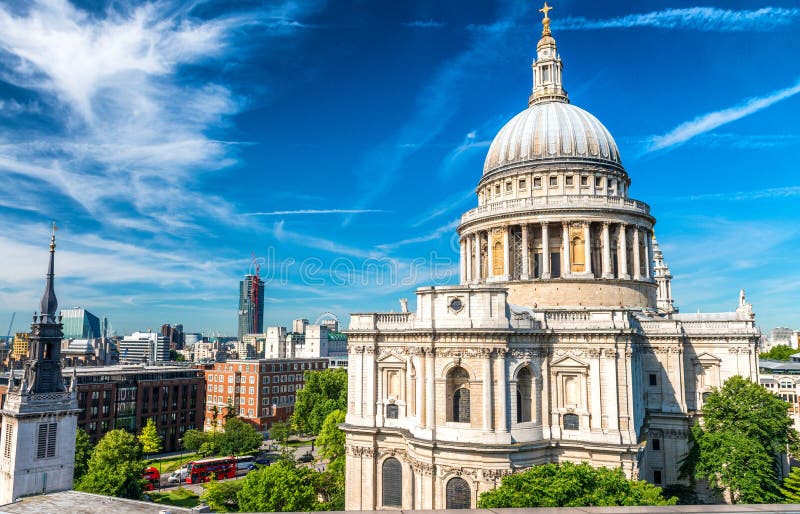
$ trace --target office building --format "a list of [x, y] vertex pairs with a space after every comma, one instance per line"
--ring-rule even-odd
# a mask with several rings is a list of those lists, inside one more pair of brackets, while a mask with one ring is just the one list
[[264, 282], [256, 275], [248, 274], [240, 281], [239, 302], [239, 307], [238, 340], [241, 341], [244, 335], [249, 334], [263, 333], [264, 295]]

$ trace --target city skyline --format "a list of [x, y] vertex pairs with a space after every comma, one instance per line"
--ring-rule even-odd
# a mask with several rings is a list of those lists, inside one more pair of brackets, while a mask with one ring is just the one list
[[[370, 4], [355, 12], [329, 2], [183, 4], [177, 1], [131, 6], [59, 1], [9, 4], [0, 8], [0, 122], [5, 129], [0, 146], [0, 236], [5, 264], [0, 271], [0, 321], [17, 311], [17, 332], [38, 296], [51, 219], [60, 224], [57, 291], [64, 307], [80, 306], [109, 319], [119, 334], [179, 321], [190, 332], [236, 333], [238, 286], [256, 253], [265, 283], [265, 325], [289, 325], [291, 319], [333, 310], [340, 318], [365, 309], [399, 310], [398, 297], [412, 298], [416, 285], [457, 283], [458, 242], [455, 230], [460, 214], [477, 204], [474, 192], [490, 140], [508, 118], [525, 107], [530, 88], [530, 65], [539, 35], [537, 6], [527, 2]], [[791, 121], [800, 113], [800, 73], [787, 64], [800, 47], [794, 34], [800, 21], [800, 10], [787, 3], [712, 2], [706, 7], [655, 2], [645, 8], [616, 3], [555, 2], [551, 25], [566, 63], [563, 81], [573, 103], [596, 114], [615, 136], [632, 181], [631, 196], [650, 204], [657, 219], [655, 231], [673, 274], [674, 299], [683, 312], [729, 310], [736, 306], [739, 288], [745, 288], [763, 329], [800, 325], [798, 273], [790, 263], [800, 244], [792, 209], [800, 190], [791, 168], [791, 152], [800, 137]]]

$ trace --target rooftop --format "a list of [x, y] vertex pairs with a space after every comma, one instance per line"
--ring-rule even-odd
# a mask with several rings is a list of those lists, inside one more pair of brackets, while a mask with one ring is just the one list
[[[39, 496], [28, 497], [17, 503], [0, 506], [0, 514], [24, 513], [29, 514], [51, 514], [67, 512], [74, 514], [107, 514], [111, 512], [118, 514], [152, 514], [167, 512], [176, 514], [194, 512], [188, 509], [139, 501], [108, 497], [75, 491], [66, 491]], [[695, 514], [730, 513], [757, 513], [768, 514], [787, 513], [800, 514], [800, 505], [701, 505], [699, 506], [630, 507], [541, 508], [529, 509], [436, 510], [424, 512], [431, 514], [616, 514], [665, 514], [672, 513]], [[364, 514], [374, 511], [358, 511]]]

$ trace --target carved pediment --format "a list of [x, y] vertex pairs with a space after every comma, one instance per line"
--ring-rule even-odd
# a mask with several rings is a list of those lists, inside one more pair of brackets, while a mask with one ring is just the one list
[[697, 363], [706, 365], [719, 364], [722, 360], [716, 356], [706, 352], [705, 352], [693, 358], [693, 360]]
[[550, 366], [553, 368], [589, 368], [589, 364], [571, 355], [567, 355], [553, 361]]
[[381, 354], [377, 361], [380, 364], [386, 365], [387, 364], [391, 365], [392, 364], [401, 365], [399, 366], [405, 365], [405, 360], [399, 356], [393, 353], [387, 353], [385, 354]]

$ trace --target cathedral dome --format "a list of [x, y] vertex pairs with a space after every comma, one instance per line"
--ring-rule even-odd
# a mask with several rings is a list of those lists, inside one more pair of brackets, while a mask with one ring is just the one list
[[554, 100], [534, 103], [509, 121], [499, 132], [491, 144], [484, 165], [484, 176], [496, 171], [524, 164], [534, 165], [540, 162], [567, 159], [589, 160], [621, 167], [621, 161], [617, 145], [608, 130], [596, 117], [584, 110], [565, 101]]

